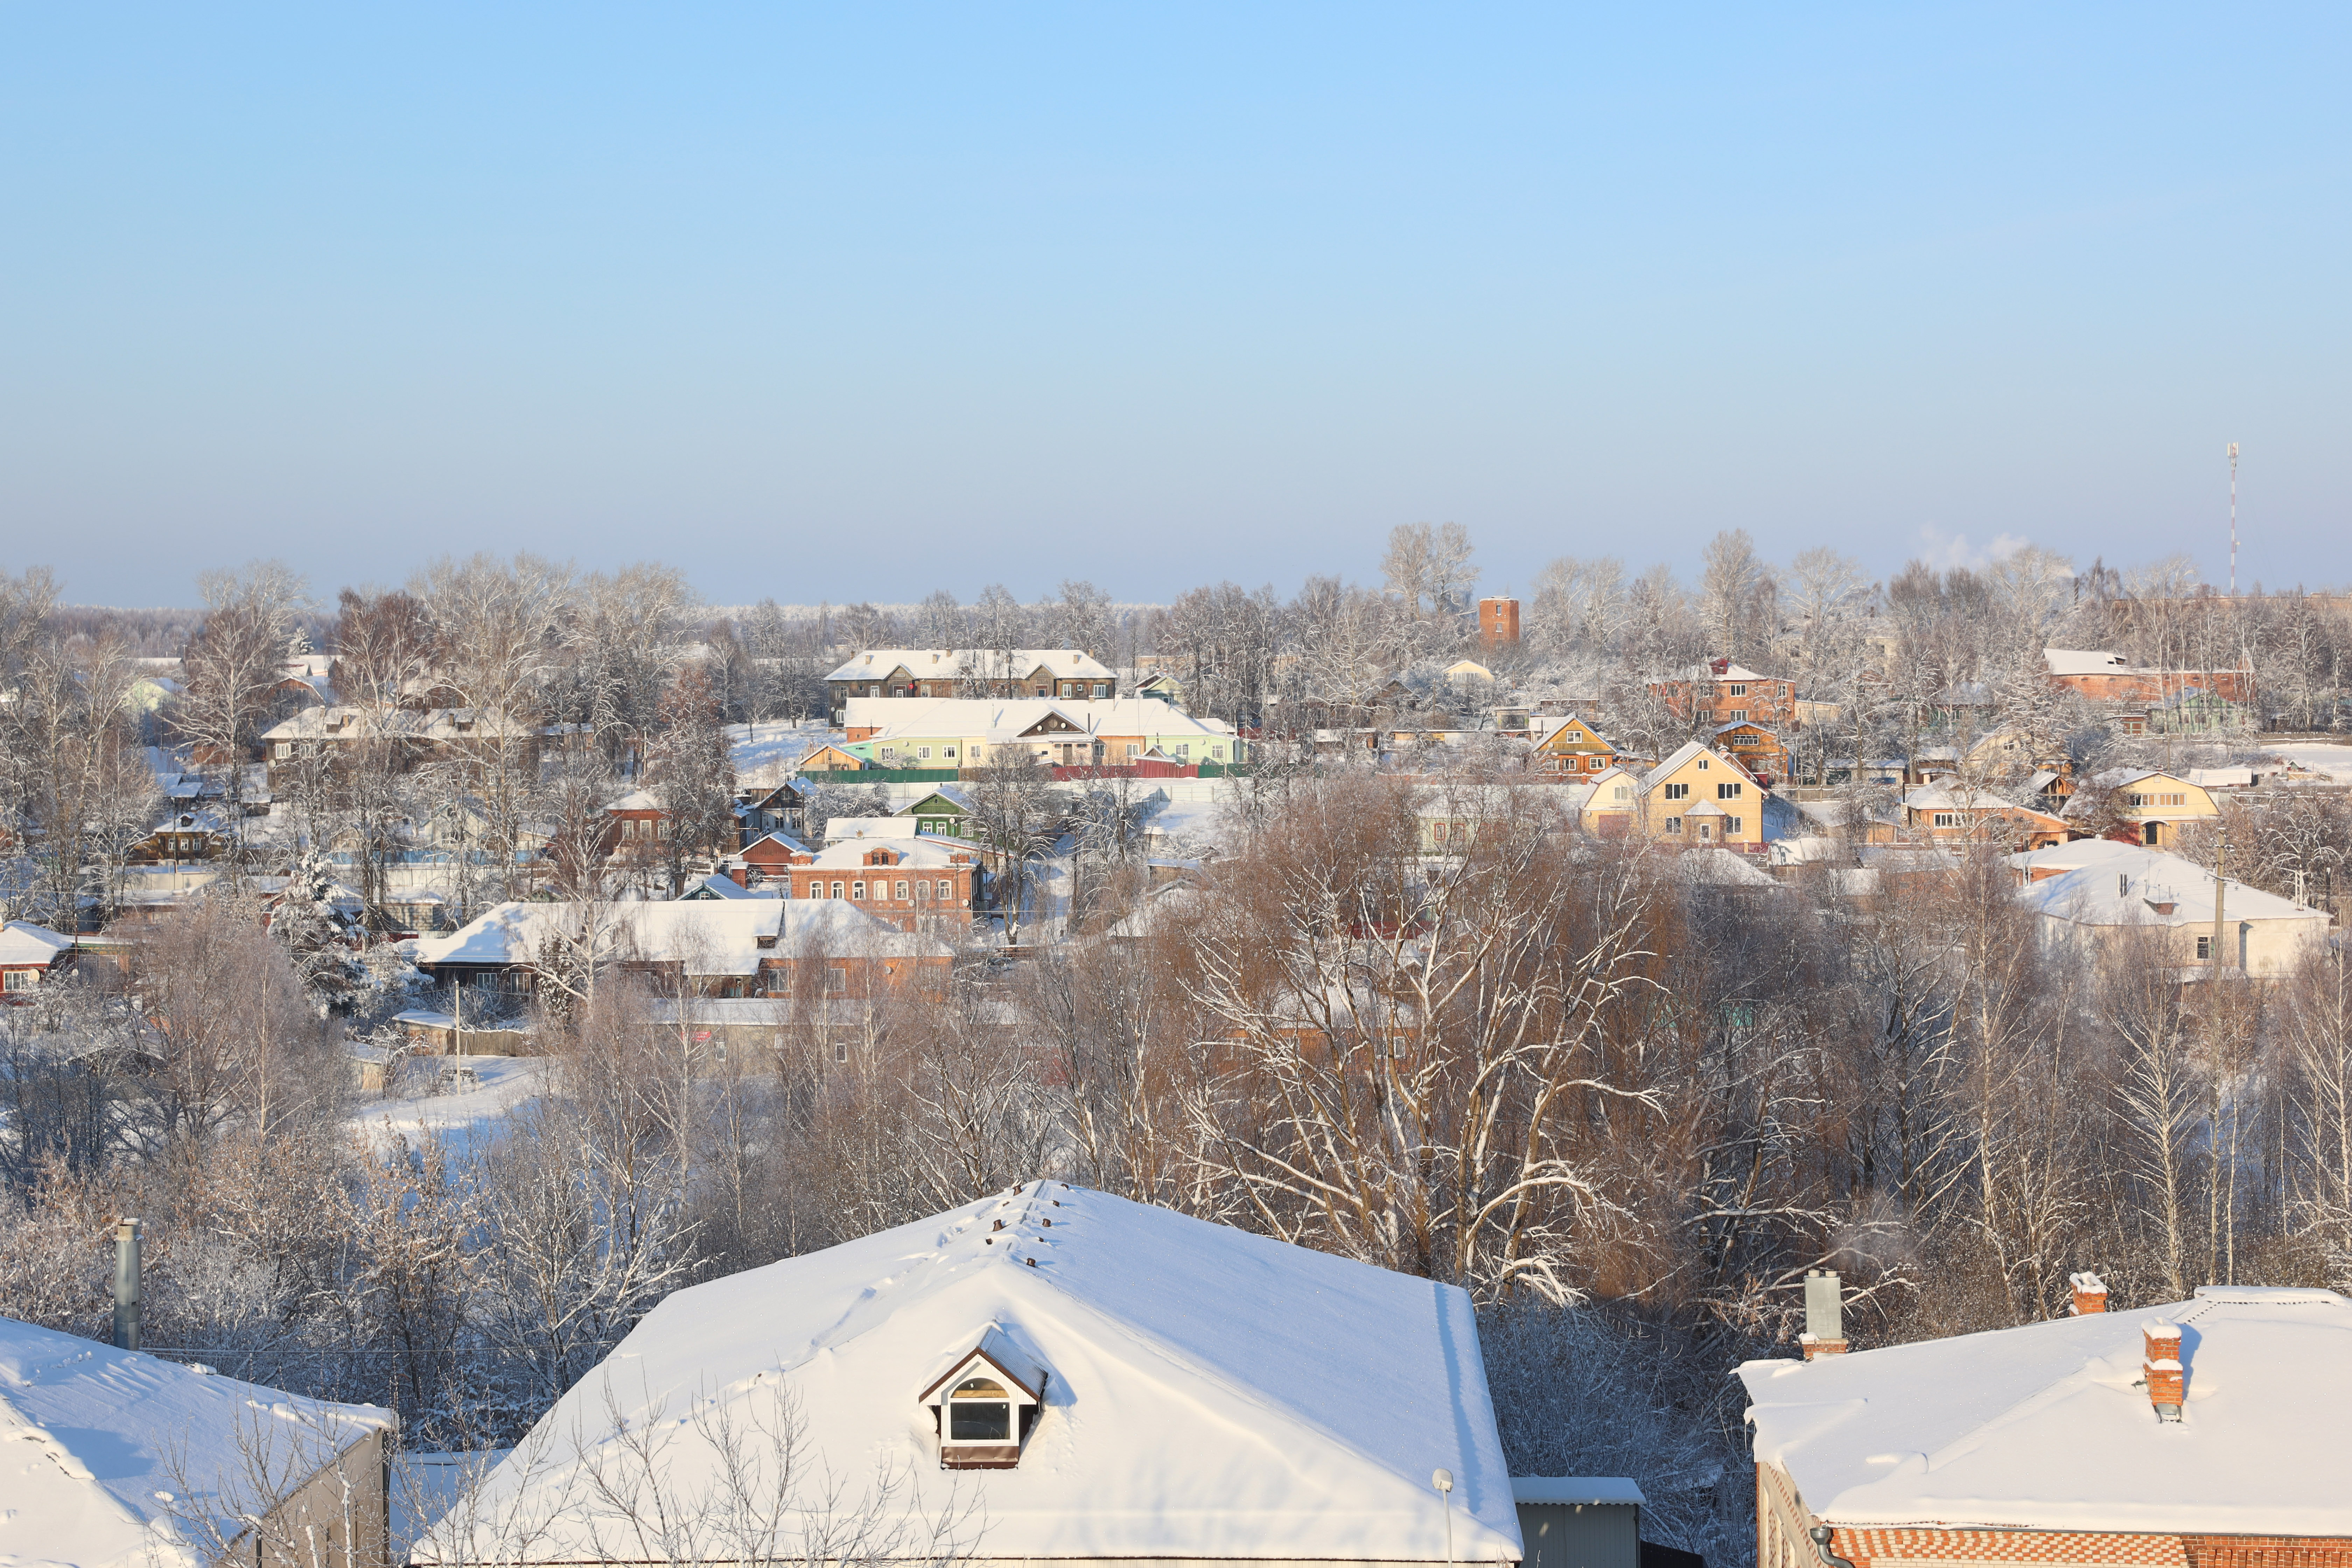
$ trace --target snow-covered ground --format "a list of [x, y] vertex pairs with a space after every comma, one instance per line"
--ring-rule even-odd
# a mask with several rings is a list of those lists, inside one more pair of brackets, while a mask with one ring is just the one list
[[2328, 775], [2337, 784], [2352, 784], [2352, 744], [2320, 742], [2293, 742], [2265, 749], [2265, 754], [2279, 756], [2295, 766]]
[[810, 751], [842, 739], [842, 733], [813, 722], [804, 725], [786, 721], [772, 721], [724, 727], [736, 775], [743, 782], [772, 785], [784, 782]]
[[373, 1097], [363, 1100], [349, 1119], [355, 1128], [379, 1136], [435, 1134], [457, 1155], [468, 1155], [494, 1139], [510, 1110], [541, 1092], [547, 1058], [469, 1056], [412, 1058], [404, 1070], [421, 1079], [439, 1068], [447, 1092]]

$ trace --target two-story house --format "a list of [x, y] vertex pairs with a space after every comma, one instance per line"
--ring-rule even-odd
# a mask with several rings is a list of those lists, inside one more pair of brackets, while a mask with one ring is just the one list
[[1583, 780], [1597, 776], [1618, 760], [1616, 749], [1586, 717], [1537, 717], [1530, 721], [1530, 762], [1533, 772]]
[[1675, 678], [1652, 683], [1649, 689], [1679, 720], [1702, 721], [1716, 727], [1753, 721], [1767, 725], [1795, 725], [1796, 700], [1791, 682], [1754, 671], [1723, 658], [1710, 659]]
[[2157, 770], [2115, 769], [2099, 773], [2068, 800], [2063, 813], [2069, 823], [2086, 823], [2103, 814], [2146, 847], [2168, 847], [2177, 843], [2180, 830], [2191, 823], [2218, 819], [2220, 809], [2208, 789], [2182, 777]]
[[1759, 853], [1768, 837], [1769, 792], [1730, 755], [1695, 740], [1647, 771], [1615, 766], [1594, 778], [1581, 811], [1587, 830], [1605, 836], [1633, 834], [1668, 847], [1725, 847]]

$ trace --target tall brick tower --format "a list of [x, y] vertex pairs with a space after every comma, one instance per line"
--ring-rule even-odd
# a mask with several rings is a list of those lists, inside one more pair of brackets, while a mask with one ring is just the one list
[[1481, 598], [1478, 604], [1481, 641], [1483, 647], [1490, 650], [1499, 646], [1515, 645], [1520, 638], [1518, 601], [1507, 596]]

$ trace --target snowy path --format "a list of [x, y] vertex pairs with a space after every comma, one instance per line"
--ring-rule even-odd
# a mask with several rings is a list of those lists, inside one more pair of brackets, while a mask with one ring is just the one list
[[446, 1093], [375, 1098], [365, 1101], [349, 1119], [352, 1128], [376, 1136], [435, 1134], [457, 1157], [471, 1157], [495, 1139], [511, 1110], [540, 1094], [548, 1058], [470, 1056], [415, 1058], [408, 1065], [411, 1072], [428, 1072], [436, 1065], [447, 1074], [471, 1072], [475, 1085]]

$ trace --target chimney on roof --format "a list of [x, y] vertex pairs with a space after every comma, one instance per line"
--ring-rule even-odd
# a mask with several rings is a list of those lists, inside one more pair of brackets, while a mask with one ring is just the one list
[[2069, 1280], [2073, 1294], [2070, 1314], [2078, 1316], [2106, 1312], [2107, 1308], [2107, 1289], [2096, 1273], [2085, 1271], [2070, 1275]]
[[1806, 1331], [1800, 1338], [1806, 1361], [1820, 1355], [1843, 1353], [1848, 1348], [1843, 1331], [1841, 1279], [1837, 1272], [1827, 1270], [1809, 1270], [1805, 1278]]
[[2158, 1319], [2144, 1325], [2144, 1377], [2150, 1400], [2159, 1421], [2179, 1422], [2185, 1394], [2185, 1370], [2180, 1360], [2181, 1332], [2178, 1325]]

